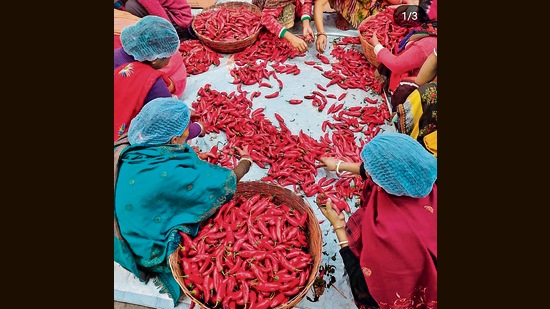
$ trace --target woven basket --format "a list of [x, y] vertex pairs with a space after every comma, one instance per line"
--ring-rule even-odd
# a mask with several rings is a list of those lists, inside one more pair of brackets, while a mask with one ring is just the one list
[[295, 6], [292, 2], [284, 7], [280, 17], [276, 19], [282, 26], [288, 29], [292, 28], [294, 26], [295, 16]]
[[[377, 61], [376, 56], [374, 52], [374, 46], [368, 42], [367, 41], [364, 37], [364, 34], [361, 32], [359, 32], [359, 37], [361, 44], [363, 52], [368, 62], [372, 64], [373, 66], [378, 67], [379, 65], [379, 61]], [[362, 29], [360, 27], [375, 15], [371, 15], [363, 20], [358, 27], [358, 29]]]
[[[359, 32], [359, 37], [363, 51], [363, 53], [367, 59], [369, 63], [376, 67], [380, 66], [378, 60], [377, 62], [376, 56], [374, 52], [374, 46], [368, 42], [366, 40], [363, 35], [363, 33]], [[376, 15], [370, 15], [361, 22], [357, 28], [357, 29], [361, 29], [363, 24], [367, 23], [368, 21]], [[389, 9], [395, 9], [402, 5], [391, 5], [384, 7], [384, 10]]]
[[[292, 308], [298, 304], [306, 295], [311, 288], [318, 274], [322, 256], [322, 234], [318, 220], [315, 214], [307, 202], [302, 198], [290, 190], [277, 185], [259, 181], [239, 181], [234, 197], [250, 197], [258, 193], [266, 193], [273, 197], [272, 202], [276, 204], [284, 203], [291, 207], [299, 210], [308, 213], [307, 230], [307, 235], [309, 246], [309, 252], [313, 258], [313, 263], [311, 273], [305, 287], [295, 296], [287, 302], [276, 307], [273, 309], [283, 309]], [[169, 263], [173, 276], [183, 290], [184, 294], [190, 298], [195, 304], [201, 308], [210, 308], [193, 296], [192, 296], [181, 278], [183, 274], [179, 260], [179, 254], [177, 249], [168, 257]]]
[[[261, 27], [251, 35], [243, 39], [234, 41], [225, 41], [213, 40], [203, 35], [196, 30], [195, 25], [195, 18], [194, 18], [191, 25], [193, 30], [201, 42], [213, 50], [222, 53], [234, 53], [243, 50], [250, 45], [251, 45], [257, 40]], [[229, 2], [218, 3], [204, 9], [199, 14], [199, 15], [211, 10], [216, 10], [225, 7], [231, 9], [236, 9], [241, 10], [246, 9], [261, 17], [261, 11], [258, 7], [247, 2], [235, 1], [227, 1]]]

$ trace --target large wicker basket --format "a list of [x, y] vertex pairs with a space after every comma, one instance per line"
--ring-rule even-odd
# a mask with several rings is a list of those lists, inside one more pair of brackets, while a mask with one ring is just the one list
[[[379, 62], [376, 58], [376, 56], [374, 52], [374, 46], [366, 40], [371, 38], [365, 38], [363, 33], [359, 30], [359, 37], [363, 51], [363, 53], [367, 59], [369, 63], [371, 63], [373, 66], [378, 67], [380, 63]], [[357, 28], [357, 29], [361, 29], [364, 24], [366, 23], [376, 15], [370, 15], [361, 22]], [[389, 9], [395, 9], [400, 6], [402, 5], [400, 4], [398, 5], [391, 5], [384, 7], [384, 10]]]
[[[298, 304], [306, 295], [311, 288], [318, 274], [322, 256], [322, 234], [318, 220], [315, 214], [307, 202], [302, 198], [290, 190], [280, 186], [260, 181], [239, 181], [235, 195], [235, 197], [250, 197], [258, 193], [266, 193], [273, 197], [274, 204], [283, 203], [308, 214], [307, 229], [307, 235], [309, 247], [309, 252], [313, 258], [313, 263], [311, 273], [305, 287], [295, 296], [287, 302], [274, 308], [283, 309], [292, 308]], [[192, 295], [185, 285], [181, 277], [184, 273], [179, 262], [179, 256], [178, 249], [168, 257], [169, 263], [173, 276], [183, 290], [184, 294], [190, 298], [195, 304], [201, 308], [210, 308]]]
[[[213, 40], [205, 36], [198, 32], [195, 26], [195, 20], [194, 18], [191, 25], [193, 30], [201, 42], [213, 50], [222, 53], [234, 53], [243, 50], [250, 45], [251, 45], [257, 40], [261, 27], [251, 35], [243, 39], [234, 41], [227, 41]], [[261, 17], [261, 10], [257, 6], [247, 2], [237, 1], [227, 1], [229, 2], [218, 3], [204, 9], [198, 14], [201, 14], [211, 10], [216, 10], [224, 7], [232, 9], [246, 9]]]
[[[359, 37], [361, 44], [363, 52], [368, 62], [372, 64], [373, 66], [377, 67], [379, 66], [379, 62], [376, 58], [376, 56], [374, 52], [374, 46], [367, 41], [366, 39], [371, 39], [369, 38], [365, 38], [363, 32], [359, 31]], [[375, 15], [371, 15], [363, 20], [358, 27], [358, 29], [360, 29], [363, 24], [367, 23], [369, 19], [370, 19]]]

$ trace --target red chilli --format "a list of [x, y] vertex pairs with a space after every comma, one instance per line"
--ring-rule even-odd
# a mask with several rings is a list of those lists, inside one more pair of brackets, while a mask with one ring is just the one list
[[318, 89], [323, 91], [327, 91], [327, 89], [321, 85], [317, 83], [316, 85]]
[[344, 99], [346, 97], [347, 93], [345, 92], [343, 93], [339, 96], [337, 100], [340, 101]]
[[378, 101], [378, 99], [370, 99], [369, 97], [365, 97], [365, 101], [366, 101], [371, 104], [376, 104]]
[[289, 103], [294, 105], [299, 104], [300, 104], [304, 101], [303, 100], [297, 99], [290, 99], [292, 100], [288, 100]]
[[265, 94], [265, 98], [269, 98], [268, 99], [277, 97], [279, 96], [279, 92], [277, 90], [276, 92], [266, 95]]

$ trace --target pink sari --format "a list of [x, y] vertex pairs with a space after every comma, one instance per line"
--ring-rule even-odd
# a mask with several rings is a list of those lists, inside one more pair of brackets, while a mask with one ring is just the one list
[[349, 247], [354, 254], [359, 257], [362, 271], [370, 293], [382, 309], [391, 308], [437, 308], [437, 188], [435, 183], [430, 194], [423, 198], [417, 198], [390, 195], [372, 181], [369, 176], [365, 183], [361, 198], [361, 207], [354, 212], [348, 221], [347, 226], [349, 233]]

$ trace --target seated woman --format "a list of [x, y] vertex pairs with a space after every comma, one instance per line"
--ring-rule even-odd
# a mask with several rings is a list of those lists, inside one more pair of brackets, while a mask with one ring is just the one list
[[319, 209], [332, 225], [341, 247], [340, 251], [350, 282], [353, 297], [358, 308], [437, 308], [437, 163], [437, 159], [410, 136], [399, 133], [381, 133], [364, 145], [361, 154], [362, 163], [346, 162], [332, 157], [323, 157], [319, 159], [328, 171], [345, 172], [361, 175], [364, 182], [359, 207], [346, 221], [344, 212], [337, 213], [334, 209], [332, 201], [328, 199], [324, 208], [321, 204]]
[[119, 9], [124, 10], [129, 13], [140, 18], [151, 15], [163, 18], [172, 23], [177, 32], [180, 40], [198, 39], [197, 38], [191, 26], [193, 18], [191, 7], [186, 0], [118, 0], [119, 5]]
[[[158, 69], [165, 73], [168, 78], [170, 83], [168, 86], [171, 94], [177, 97], [181, 97], [185, 89], [188, 75], [184, 64], [182, 55], [178, 52], [171, 56], [168, 64], [165, 67]], [[114, 50], [123, 46], [120, 40], [120, 35], [123, 29], [128, 26], [133, 25], [138, 22], [140, 18], [127, 12], [122, 10], [114, 9]]]
[[437, 157], [437, 76], [436, 72], [437, 68], [437, 51], [435, 48], [433, 52], [424, 63], [416, 77], [415, 82], [419, 87], [412, 92], [407, 98], [404, 103], [397, 105], [397, 112], [394, 118], [398, 132], [409, 135], [415, 139], [429, 151]]
[[[415, 27], [400, 41], [397, 51], [393, 53], [379, 42], [375, 31], [370, 42], [374, 47], [374, 51], [377, 60], [380, 64], [374, 74], [382, 80], [383, 91], [392, 112], [396, 112], [396, 106], [403, 103], [409, 94], [419, 86], [413, 80], [428, 57], [437, 46], [437, 20], [431, 19], [424, 11], [419, 11], [419, 19], [422, 23], [420, 27]], [[435, 14], [432, 17], [437, 18]]]
[[[306, 52], [308, 48], [307, 44], [314, 41], [313, 31], [310, 24], [312, 7], [312, 0], [252, 0], [252, 3], [260, 8], [262, 12], [261, 23], [269, 32], [275, 35], [279, 38], [283, 38], [289, 42], [298, 52], [302, 53]], [[283, 13], [283, 11], [294, 5], [295, 18], [299, 18], [302, 22], [303, 34], [304, 39], [302, 39], [290, 32], [277, 20]]]
[[[180, 41], [174, 28], [169, 22], [162, 18], [154, 16], [146, 16], [133, 25], [125, 27], [120, 34], [122, 47], [114, 50], [114, 140], [127, 131], [131, 119], [151, 100], [161, 97], [173, 97], [168, 86], [171, 81], [161, 69], [167, 66], [172, 56], [177, 53]], [[204, 134], [201, 124], [193, 122], [190, 128], [192, 138]]]
[[327, 38], [324, 26], [323, 14], [325, 5], [328, 3], [332, 9], [336, 12], [337, 16], [336, 21], [336, 27], [341, 30], [348, 30], [350, 26], [356, 30], [360, 24], [364, 19], [381, 11], [388, 5], [401, 4], [418, 4], [418, 0], [333, 0], [316, 0], [314, 6], [314, 21], [317, 32], [316, 45], [317, 52], [324, 53], [327, 45]]
[[175, 250], [181, 242], [179, 231], [186, 233], [193, 237], [197, 234], [201, 223], [212, 215], [225, 203], [231, 200], [236, 190], [237, 183], [249, 170], [252, 163], [246, 145], [242, 148], [236, 147], [241, 160], [233, 170], [209, 163], [198, 158], [197, 154], [186, 142], [189, 134], [190, 112], [189, 108], [176, 98], [156, 98], [148, 103], [131, 122], [128, 133], [115, 142], [114, 157], [114, 260], [145, 283], [152, 277], [161, 288], [160, 292], [167, 292], [176, 305], [180, 298], [182, 291], [172, 275], [167, 258]]

